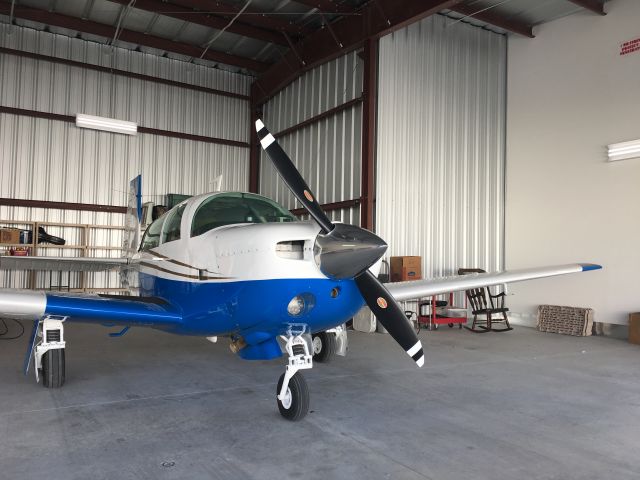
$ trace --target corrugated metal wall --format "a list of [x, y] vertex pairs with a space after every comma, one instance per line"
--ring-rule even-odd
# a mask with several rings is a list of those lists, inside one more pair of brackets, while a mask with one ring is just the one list
[[[319, 122], [278, 138], [281, 145], [288, 153], [321, 203], [329, 203], [360, 198], [362, 104], [358, 104]], [[344, 56], [311, 70], [281, 91], [263, 106], [263, 121], [272, 133], [276, 133], [299, 123], [362, 95], [362, 78], [363, 62], [354, 51]], [[262, 151], [260, 167], [260, 192], [290, 209], [302, 206], [293, 197], [272, 166], [268, 159]], [[329, 216], [335, 220], [359, 225], [359, 207], [329, 212]]]
[[454, 274], [459, 267], [476, 267], [492, 270], [501, 269], [503, 260], [504, 169], [506, 75], [506, 37], [436, 15], [382, 38], [380, 42], [378, 115], [376, 232], [390, 244], [388, 255], [420, 255], [423, 259], [423, 278]]
[[[143, 176], [143, 201], [163, 202], [165, 193], [198, 194], [212, 190], [214, 178], [223, 174], [222, 188], [226, 190], [247, 190], [249, 149], [146, 134], [134, 137], [82, 129], [65, 122], [5, 114], [0, 114], [0, 197], [126, 206], [126, 192], [129, 180], [139, 173]], [[0, 105], [67, 115], [86, 113], [138, 122], [141, 126], [248, 142], [249, 126], [249, 106], [248, 101], [53, 63], [0, 54]], [[251, 78], [169, 59], [15, 26], [0, 25], [0, 46], [113, 67], [134, 72], [248, 95]], [[57, 222], [124, 225], [124, 215], [103, 213], [0, 207], [0, 219], [32, 220]], [[94, 245], [121, 246], [121, 232], [94, 232]], [[68, 244], [78, 244], [80, 231], [50, 227], [50, 233], [64, 235]], [[0, 273], [0, 286], [22, 286], [21, 274]], [[47, 254], [74, 255], [73, 250], [51, 250]], [[112, 251], [95, 251], [96, 256], [120, 253]], [[111, 276], [110, 288], [119, 283]]]

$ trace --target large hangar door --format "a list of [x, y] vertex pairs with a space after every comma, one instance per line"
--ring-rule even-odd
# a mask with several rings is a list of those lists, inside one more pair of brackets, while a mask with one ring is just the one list
[[389, 255], [421, 255], [423, 259], [423, 277], [451, 275], [460, 267], [478, 267], [490, 270], [500, 269], [503, 265], [506, 66], [506, 37], [443, 16], [435, 15], [380, 39], [376, 169], [376, 232], [390, 244]]

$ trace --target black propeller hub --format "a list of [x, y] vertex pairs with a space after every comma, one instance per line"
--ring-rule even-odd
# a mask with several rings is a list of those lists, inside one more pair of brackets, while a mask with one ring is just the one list
[[314, 246], [314, 256], [316, 263], [324, 275], [333, 279], [341, 279], [354, 278], [369, 268], [384, 255], [388, 245], [381, 238], [369, 231], [356, 226], [337, 223], [328, 234], [318, 234]]

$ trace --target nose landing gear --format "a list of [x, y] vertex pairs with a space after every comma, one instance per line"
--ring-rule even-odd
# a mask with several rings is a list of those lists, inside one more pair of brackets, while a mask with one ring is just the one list
[[278, 408], [282, 416], [287, 419], [293, 421], [298, 421], [305, 417], [309, 410], [309, 393], [306, 381], [299, 370], [308, 369], [312, 368], [313, 361], [307, 341], [303, 338], [304, 330], [301, 332], [293, 332], [289, 331], [287, 335], [281, 337], [285, 342], [285, 349], [289, 357], [285, 373], [279, 378], [277, 389], [277, 400]]

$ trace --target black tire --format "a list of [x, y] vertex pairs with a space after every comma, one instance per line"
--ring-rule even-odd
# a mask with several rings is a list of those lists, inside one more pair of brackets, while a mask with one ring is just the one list
[[453, 328], [454, 324], [452, 323], [448, 323], [448, 327], [451, 328]]
[[[284, 418], [291, 421], [298, 421], [305, 417], [309, 410], [309, 396], [308, 387], [305, 379], [300, 373], [296, 373], [290, 380], [288, 388], [288, 393], [290, 393], [290, 404], [287, 406], [277, 398], [278, 409]], [[282, 386], [285, 374], [282, 374], [278, 382], [276, 395], [278, 395]]]
[[46, 351], [42, 357], [42, 368], [43, 386], [46, 388], [59, 388], [63, 386], [65, 382], [65, 349], [53, 349]]
[[[313, 360], [318, 362], [325, 363], [330, 362], [335, 354], [337, 346], [336, 336], [331, 333], [321, 332], [312, 336]], [[315, 348], [319, 345], [318, 352]]]

